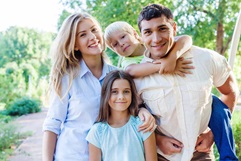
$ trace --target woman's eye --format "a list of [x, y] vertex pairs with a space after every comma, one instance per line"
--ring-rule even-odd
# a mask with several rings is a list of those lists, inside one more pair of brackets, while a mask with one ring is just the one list
[[125, 38], [125, 36], [124, 34], [121, 38], [123, 38], [121, 39]]
[[92, 31], [93, 32], [97, 32], [98, 31], [97, 28], [93, 28]]
[[84, 33], [79, 36], [82, 37], [83, 37], [87, 34]]

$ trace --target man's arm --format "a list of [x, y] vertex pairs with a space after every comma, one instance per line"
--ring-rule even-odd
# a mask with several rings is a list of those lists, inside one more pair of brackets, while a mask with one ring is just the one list
[[169, 137], [157, 134], [156, 135], [156, 142], [158, 147], [163, 153], [167, 155], [171, 155], [175, 153], [180, 153], [182, 149], [183, 146], [182, 143], [177, 140], [174, 139]]
[[222, 95], [221, 98], [222, 102], [224, 102], [229, 108], [232, 113], [236, 105], [238, 99], [239, 93], [239, 91], [237, 83], [235, 78], [232, 72], [231, 73], [224, 84], [222, 86], [218, 87], [217, 88]]
[[173, 138], [168, 137], [163, 134], [157, 129], [156, 128], [155, 134], [156, 138], [156, 142], [157, 146], [162, 152], [163, 153], [167, 155], [171, 155], [175, 153], [180, 153], [183, 147], [183, 144], [179, 141]]
[[[222, 98], [221, 99], [229, 108], [231, 112], [233, 111], [236, 105], [239, 93], [237, 83], [232, 72], [231, 73], [223, 85], [217, 88], [220, 92], [222, 94]], [[213, 140], [213, 135], [211, 130], [210, 129], [206, 132], [204, 133], [199, 136], [197, 140], [196, 146], [196, 150], [200, 152], [208, 152], [212, 148]]]

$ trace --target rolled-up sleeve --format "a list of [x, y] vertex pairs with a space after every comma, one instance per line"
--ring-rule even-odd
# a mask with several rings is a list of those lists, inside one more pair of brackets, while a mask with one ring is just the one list
[[62, 96], [65, 96], [62, 98], [60, 98], [57, 94], [54, 89], [51, 90], [49, 100], [50, 100], [49, 105], [48, 113], [43, 125], [43, 131], [50, 131], [56, 133], [58, 136], [60, 133], [61, 129], [61, 125], [65, 120], [67, 116], [69, 94], [65, 92], [67, 92], [67, 79], [65, 76], [62, 80]]

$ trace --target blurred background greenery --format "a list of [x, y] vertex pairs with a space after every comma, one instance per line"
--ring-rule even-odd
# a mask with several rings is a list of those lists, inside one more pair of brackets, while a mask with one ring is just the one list
[[[63, 6], [63, 10], [58, 19], [58, 30], [62, 23], [67, 16], [74, 12], [82, 11], [86, 11], [92, 14], [100, 23], [104, 31], [105, 27], [109, 24], [115, 21], [120, 20], [126, 21], [132, 25], [138, 32], [137, 23], [137, 19], [140, 9], [150, 3], [159, 3], [168, 7], [173, 11], [178, 27], [178, 35], [187, 34], [192, 36], [194, 45], [215, 50], [228, 59], [229, 50], [236, 21], [241, 5], [241, 0], [162, 0], [108, 0], [59, 0]], [[48, 102], [47, 97], [49, 74], [51, 64], [50, 57], [48, 53], [51, 44], [57, 33], [41, 32], [33, 29], [13, 26], [0, 33], [0, 109], [4, 119], [9, 115], [19, 115], [39, 111], [41, 106], [47, 106]], [[239, 89], [241, 89], [241, 41], [239, 41], [234, 67], [234, 72], [238, 81]], [[241, 136], [241, 121], [235, 118], [234, 121], [235, 136]], [[109, 49], [105, 50], [114, 65], [117, 65], [119, 57]], [[235, 139], [238, 140], [237, 147], [238, 154], [241, 160], [241, 140]], [[238, 118], [237, 114], [241, 114], [238, 110], [234, 116]], [[215, 95], [218, 94], [214, 88]], [[6, 127], [1, 125], [0, 129]], [[34, 109], [31, 107], [34, 103]]]

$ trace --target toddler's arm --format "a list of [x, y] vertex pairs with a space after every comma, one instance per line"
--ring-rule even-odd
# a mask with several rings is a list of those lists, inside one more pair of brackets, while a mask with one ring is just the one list
[[137, 64], [132, 64], [126, 67], [125, 70], [126, 72], [135, 78], [142, 77], [155, 73], [159, 71], [161, 67], [161, 64], [157, 63], [156, 64], [152, 63], [148, 63], [149, 62], [145, 63]]
[[[187, 35], [185, 35], [181, 36], [175, 37], [175, 43], [173, 47], [169, 52], [170, 52], [167, 57], [161, 59], [161, 63], [162, 65], [159, 72], [160, 74], [175, 73], [176, 66], [178, 58], [179, 58], [187, 51], [191, 48], [192, 44], [192, 39], [191, 37]], [[179, 69], [183, 70], [182, 68]]]

